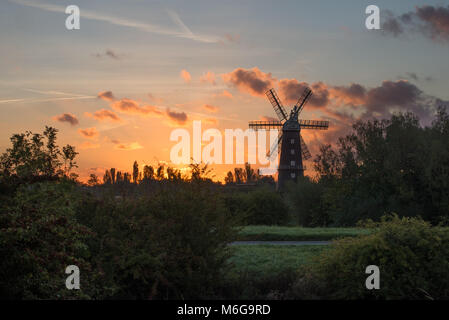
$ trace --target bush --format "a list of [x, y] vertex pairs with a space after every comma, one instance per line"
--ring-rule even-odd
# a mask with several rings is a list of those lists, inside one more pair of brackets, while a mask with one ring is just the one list
[[289, 209], [280, 194], [266, 187], [262, 187], [248, 193], [239, 195], [239, 199], [241, 203], [240, 211], [245, 220], [247, 225], [284, 225], [289, 223], [290, 218], [289, 213]]
[[[51, 299], [90, 298], [92, 291], [93, 277], [90, 277], [92, 269], [89, 262], [90, 254], [86, 241], [92, 236], [92, 232], [77, 222], [74, 209], [76, 200], [73, 196], [74, 187], [72, 183], [50, 183], [46, 182], [21, 186], [8, 202], [2, 200], [0, 219], [0, 299]], [[65, 280], [67, 276], [65, 272], [66, 267], [73, 264], [77, 265], [83, 272], [83, 285], [80, 290], [67, 290], [65, 286]]]
[[[449, 299], [449, 234], [446, 229], [434, 227], [418, 218], [400, 218], [396, 216], [382, 217], [382, 222], [375, 227], [375, 232], [370, 235], [336, 241], [332, 246], [332, 250], [328, 251], [311, 264], [301, 269], [299, 278], [293, 288], [292, 296], [296, 298], [345, 299], [421, 299], [425, 298], [442, 299]], [[365, 272], [367, 265], [377, 265], [380, 269], [380, 290], [366, 290], [365, 281], [368, 276]]]
[[[230, 254], [227, 244], [235, 239], [237, 231], [236, 226], [221, 198], [201, 183], [180, 183], [162, 186], [155, 192], [141, 197], [117, 200], [109, 196], [102, 197], [98, 200], [93, 199], [85, 204], [85, 208], [78, 208], [84, 222], [98, 233], [96, 240], [91, 245], [99, 269], [104, 271], [106, 280], [104, 286], [109, 290], [106, 297], [128, 299], [194, 299], [215, 297], [227, 270], [227, 264]], [[87, 211], [93, 212], [90, 216], [84, 216]]]
[[305, 177], [297, 182], [297, 184], [289, 184], [287, 196], [291, 205], [293, 212], [298, 224], [305, 227], [324, 227], [329, 225], [330, 221], [328, 209], [324, 200], [324, 186], [318, 182], [311, 181], [306, 177]]

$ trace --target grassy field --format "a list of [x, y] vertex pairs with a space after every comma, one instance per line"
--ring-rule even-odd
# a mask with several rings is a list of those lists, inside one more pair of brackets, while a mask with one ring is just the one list
[[298, 269], [299, 266], [309, 261], [314, 256], [319, 254], [329, 247], [321, 245], [295, 246], [256, 245], [241, 245], [233, 247], [234, 253], [233, 257], [231, 259], [236, 271], [243, 273], [249, 273], [261, 276], [272, 274], [281, 273], [287, 270]]
[[320, 245], [296, 246], [256, 245], [244, 246], [246, 245], [232, 246], [233, 254], [230, 260], [233, 266], [227, 282], [229, 298], [239, 297], [239, 299], [255, 299], [276, 298], [276, 292], [286, 292], [297, 277], [297, 271], [300, 266], [310, 261], [313, 257], [318, 255], [325, 250], [329, 250], [329, 246]]
[[363, 234], [367, 234], [370, 232], [366, 229], [354, 228], [312, 228], [294, 227], [272, 226], [245, 226], [240, 232], [238, 236], [238, 241], [247, 241], [251, 240], [256, 241], [302, 241], [313, 240], [317, 241], [321, 240], [323, 241], [336, 239], [344, 237], [354, 237]]

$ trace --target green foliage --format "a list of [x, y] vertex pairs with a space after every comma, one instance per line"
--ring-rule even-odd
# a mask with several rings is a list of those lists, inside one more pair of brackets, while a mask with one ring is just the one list
[[64, 176], [69, 177], [72, 169], [77, 166], [75, 160], [77, 153], [73, 146], [67, 145], [60, 150], [56, 143], [57, 129], [47, 126], [42, 134], [33, 133], [29, 131], [21, 134], [15, 134], [10, 138], [12, 145], [0, 158], [0, 176], [2, 180], [13, 177], [17, 178], [22, 181], [33, 181], [40, 177], [40, 181], [58, 178]]
[[285, 225], [290, 221], [289, 210], [287, 206], [279, 193], [268, 187], [260, 187], [246, 193], [241, 192], [232, 194], [226, 196], [226, 204], [236, 216], [240, 218], [243, 223], [247, 225]]
[[329, 205], [326, 203], [324, 195], [325, 191], [325, 186], [321, 183], [315, 183], [306, 177], [301, 179], [295, 184], [293, 183], [288, 185], [288, 198], [290, 202], [298, 224], [305, 227], [324, 227], [330, 225], [329, 209]]
[[352, 133], [340, 139], [335, 149], [330, 146], [323, 146], [315, 161], [315, 168], [319, 175], [318, 183], [321, 187], [309, 185], [308, 189], [316, 189], [321, 195], [319, 200], [314, 193], [303, 190], [307, 195], [299, 195], [304, 203], [315, 202], [321, 204], [314, 211], [324, 209], [327, 215], [322, 216], [334, 225], [345, 226], [354, 225], [359, 219], [372, 219], [378, 221], [384, 213], [396, 212], [401, 216], [415, 216], [419, 215], [435, 224], [449, 216], [449, 143], [449, 116], [445, 108], [440, 108], [432, 125], [424, 128], [420, 125], [418, 118], [411, 113], [397, 114], [388, 120], [359, 121], [355, 125]]
[[214, 297], [216, 288], [221, 284], [230, 253], [226, 244], [234, 239], [237, 232], [236, 225], [229, 212], [224, 206], [222, 199], [210, 191], [206, 184], [180, 183], [176, 185], [165, 185], [153, 193], [142, 197], [115, 200], [107, 196], [99, 200], [92, 198], [79, 208], [79, 220], [97, 232], [97, 237], [91, 244], [96, 263], [106, 276], [104, 285], [109, 291], [108, 296], [115, 298], [138, 299], [188, 299]]
[[[383, 218], [381, 223], [375, 225], [374, 232], [369, 235], [339, 240], [335, 242], [330, 250], [323, 254], [314, 262], [301, 269], [299, 279], [293, 289], [293, 298], [352, 299], [449, 299], [449, 232], [445, 229], [438, 227], [432, 227], [429, 223], [417, 218], [399, 218], [397, 215]], [[377, 265], [380, 269], [380, 290], [367, 290], [365, 286], [366, 277], [365, 270], [368, 265]]]
[[[20, 187], [9, 201], [2, 202], [0, 218], [0, 257], [0, 298], [7, 299], [52, 299], [89, 298], [92, 293], [93, 278], [89, 261], [90, 253], [86, 242], [92, 235], [91, 231], [77, 222], [74, 209], [77, 201], [72, 183], [55, 183], [45, 182]], [[81, 290], [70, 291], [65, 288], [66, 266], [75, 264], [84, 271], [83, 278], [85, 284]]]

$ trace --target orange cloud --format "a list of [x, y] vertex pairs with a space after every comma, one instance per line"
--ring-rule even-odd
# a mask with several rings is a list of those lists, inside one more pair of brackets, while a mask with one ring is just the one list
[[117, 142], [115, 148], [115, 149], [122, 150], [134, 150], [141, 149], [144, 147], [137, 142], [125, 143], [121, 143], [117, 141], [115, 142]]
[[183, 79], [185, 83], [190, 83], [191, 81], [191, 76], [189, 72], [184, 69], [180, 72], [180, 75], [182, 79]]
[[159, 116], [163, 114], [156, 106], [152, 106], [148, 105], [144, 106], [140, 106], [138, 102], [135, 101], [130, 99], [125, 98], [111, 103], [111, 107], [120, 112], [130, 114], [139, 114], [146, 115], [150, 114], [159, 115]]
[[232, 99], [233, 97], [233, 96], [229, 91], [225, 90], [222, 91], [224, 92], [219, 93], [215, 93], [213, 94], [213, 98], [223, 98]]
[[202, 107], [207, 111], [213, 113], [214, 113], [218, 112], [219, 108], [219, 107], [207, 104], [206, 104]]
[[224, 97], [226, 97], [232, 99], [233, 97], [233, 96], [229, 91], [225, 90], [220, 94]]
[[238, 68], [231, 72], [223, 75], [222, 76], [224, 82], [237, 88], [241, 91], [249, 94], [255, 96], [264, 96], [265, 92], [271, 88], [276, 83], [276, 79], [272, 77], [271, 73], [265, 73], [261, 71], [256, 67], [248, 70], [242, 68]]
[[104, 109], [103, 109], [96, 111], [92, 114], [88, 112], [85, 113], [85, 116], [93, 118], [96, 120], [101, 121], [106, 121], [108, 120], [114, 122], [120, 122], [121, 120], [117, 115], [117, 114], [112, 111]]
[[60, 122], [66, 122], [73, 126], [74, 126], [80, 123], [79, 122], [75, 115], [68, 113], [63, 113], [65, 114], [58, 115], [53, 117], [52, 119]]
[[218, 125], [218, 119], [214, 118], [206, 118], [202, 120], [207, 124], [214, 125]]
[[213, 72], [209, 71], [207, 73], [203, 74], [200, 78], [200, 82], [205, 83], [209, 83], [216, 86], [215, 75]]
[[97, 128], [93, 127], [92, 128], [80, 129], [78, 131], [83, 137], [91, 139], [97, 136], [98, 134]]

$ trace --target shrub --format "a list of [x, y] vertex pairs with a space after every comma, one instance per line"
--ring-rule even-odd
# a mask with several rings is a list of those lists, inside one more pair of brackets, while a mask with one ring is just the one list
[[281, 195], [273, 190], [264, 187], [251, 192], [244, 196], [242, 200], [247, 212], [247, 216], [246, 220], [248, 225], [284, 225], [288, 223], [290, 219], [288, 206], [285, 203]]
[[305, 227], [324, 227], [330, 224], [330, 219], [325, 201], [324, 200], [324, 186], [320, 183], [311, 181], [306, 177], [297, 181], [297, 184], [289, 184], [287, 196], [293, 212], [298, 224]]
[[[300, 276], [293, 289], [293, 298], [352, 299], [421, 299], [425, 298], [442, 299], [449, 299], [449, 234], [446, 229], [434, 227], [418, 218], [400, 218], [396, 216], [382, 217], [382, 222], [376, 226], [373, 234], [350, 239], [344, 239], [337, 241], [332, 245], [332, 249], [323, 254], [313, 263], [300, 270]], [[380, 269], [380, 290], [366, 290], [365, 281], [368, 276], [365, 272], [367, 265], [377, 265]]]
[[[74, 204], [75, 200], [72, 195], [74, 187], [72, 183], [50, 183], [46, 182], [21, 186], [8, 202], [2, 201], [0, 219], [0, 298], [7, 299], [52, 299], [89, 298], [92, 290], [91, 266], [89, 262], [90, 253], [85, 241], [93, 235], [89, 229], [79, 224], [75, 218]], [[67, 266], [72, 264], [77, 265], [83, 272], [83, 285], [80, 290], [67, 290], [65, 286], [66, 275], [65, 270]]]
[[[222, 281], [230, 254], [227, 244], [235, 239], [237, 231], [234, 222], [220, 197], [212, 192], [200, 182], [163, 185], [156, 192], [140, 197], [115, 201], [111, 196], [86, 202], [85, 208], [79, 208], [82, 219], [98, 233], [97, 239], [91, 244], [99, 269], [105, 271], [105, 286], [109, 290], [108, 294], [110, 298], [139, 299], [192, 299], [214, 297]], [[90, 217], [83, 214], [88, 210], [93, 213]]]

